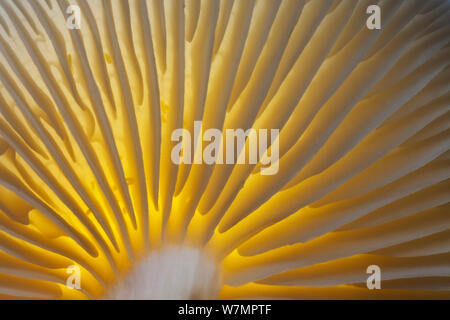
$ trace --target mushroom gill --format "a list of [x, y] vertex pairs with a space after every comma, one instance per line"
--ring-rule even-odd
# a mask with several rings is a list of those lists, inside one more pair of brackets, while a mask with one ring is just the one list
[[[183, 0], [1, 0], [0, 5], [0, 298], [5, 299], [194, 298], [306, 298], [359, 299], [450, 298], [450, 23], [450, 1], [442, 0]], [[202, 129], [279, 129], [279, 134], [265, 154], [279, 150], [278, 173], [264, 176], [260, 171], [264, 164], [174, 163], [172, 133], [180, 127], [193, 134], [196, 122], [201, 121]], [[368, 290], [366, 269], [373, 264], [381, 269], [381, 290]], [[381, 29], [371, 29], [366, 25], [369, 5], [380, 6]], [[79, 7], [81, 24], [76, 28], [67, 28], [70, 5]], [[80, 287], [74, 289], [66, 284], [74, 266], [79, 268]], [[181, 150], [202, 156], [206, 143], [201, 147], [192, 145]], [[242, 155], [251, 152], [248, 138]]]

